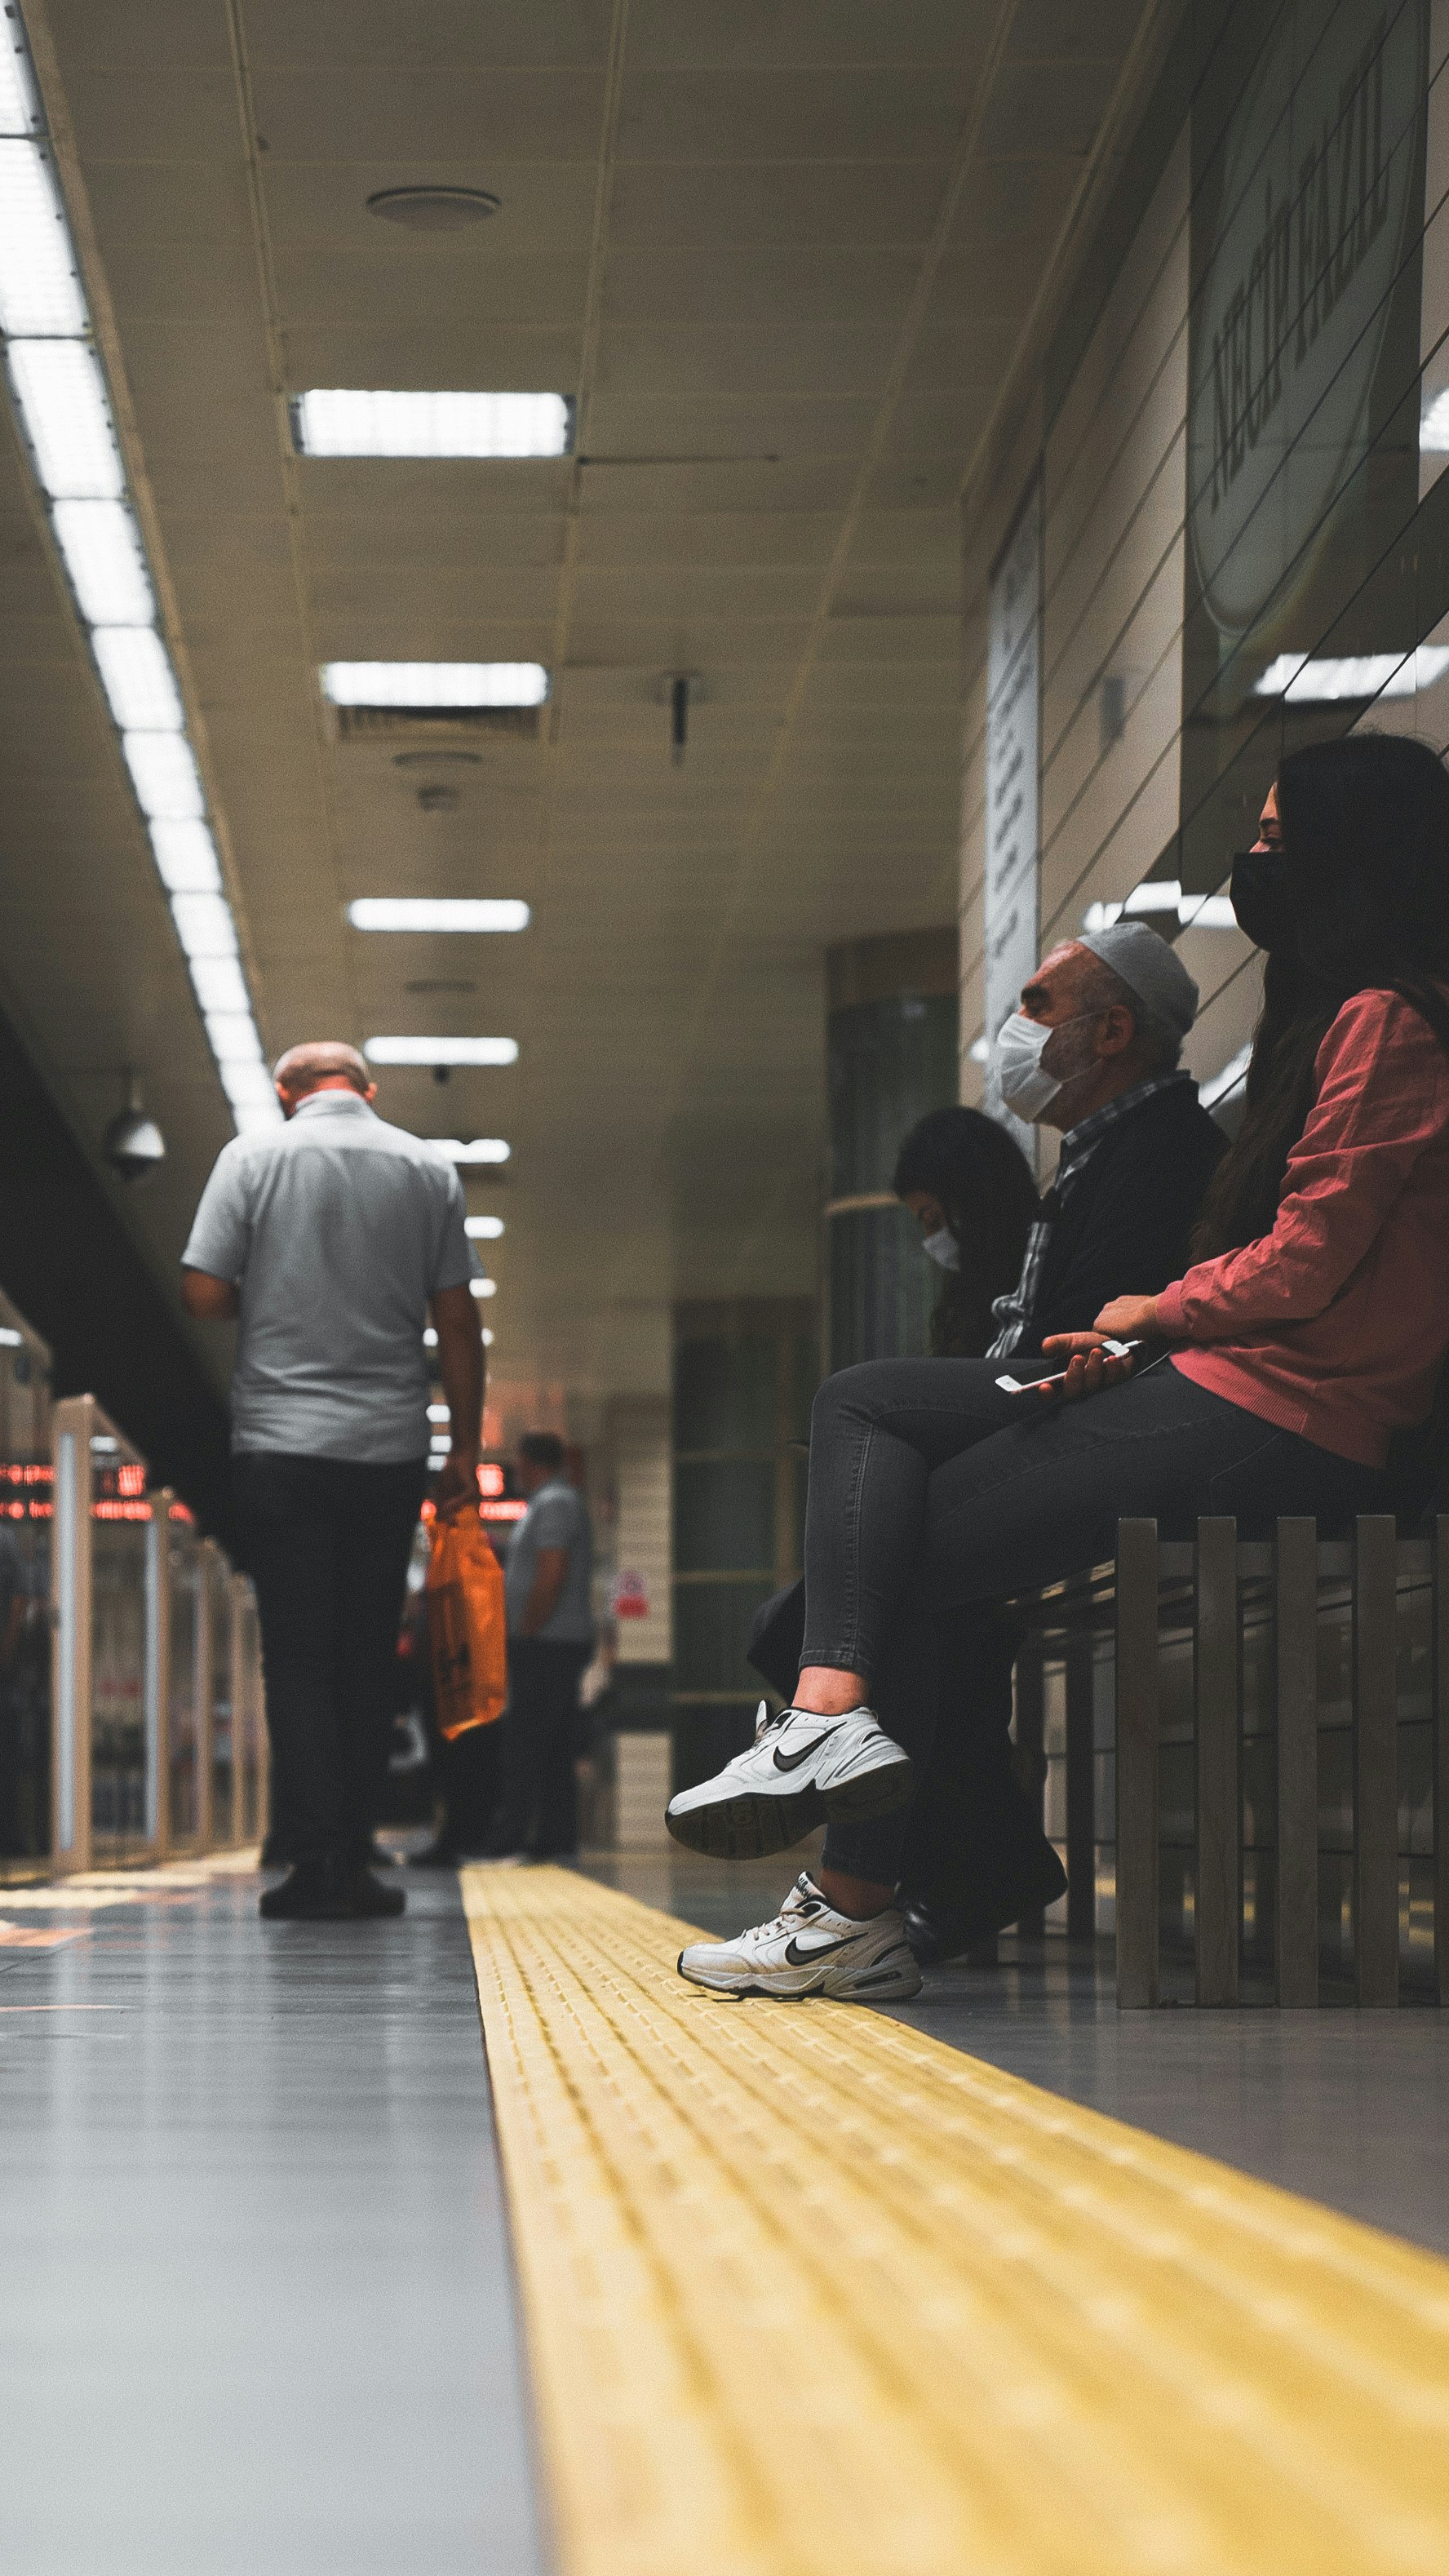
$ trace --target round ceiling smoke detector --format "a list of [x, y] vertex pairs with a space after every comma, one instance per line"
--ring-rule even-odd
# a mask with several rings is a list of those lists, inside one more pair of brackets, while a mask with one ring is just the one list
[[432, 231], [449, 231], [475, 225], [499, 211], [501, 200], [486, 190], [461, 187], [409, 186], [377, 190], [366, 199], [367, 210], [381, 219], [413, 229]]

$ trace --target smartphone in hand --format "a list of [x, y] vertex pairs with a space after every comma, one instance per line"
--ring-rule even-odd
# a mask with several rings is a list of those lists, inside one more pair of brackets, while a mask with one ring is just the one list
[[[1004, 1391], [1014, 1395], [1037, 1394], [1043, 1390], [1059, 1387], [1064, 1381], [1068, 1371], [1062, 1371], [1032, 1380], [1022, 1381], [1009, 1374], [999, 1375], [995, 1382]], [[1098, 1347], [1105, 1357], [1121, 1358], [1134, 1354], [1146, 1346], [1142, 1338], [1123, 1342], [1106, 1337]]]

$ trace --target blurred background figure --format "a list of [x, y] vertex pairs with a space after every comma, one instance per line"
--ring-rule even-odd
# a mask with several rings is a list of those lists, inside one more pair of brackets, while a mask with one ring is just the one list
[[565, 1474], [565, 1444], [550, 1431], [531, 1431], [519, 1443], [516, 1479], [530, 1506], [513, 1537], [506, 1566], [509, 1696], [500, 1743], [501, 1793], [485, 1856], [494, 1860], [570, 1858], [578, 1844], [576, 1759], [580, 1722], [580, 1684], [593, 1652], [591, 1532], [586, 1504]]
[[919, 1221], [925, 1254], [944, 1272], [943, 1289], [930, 1321], [933, 1354], [958, 1357], [983, 1356], [996, 1332], [993, 1303], [1017, 1284], [1038, 1203], [1036, 1183], [1024, 1155], [1000, 1122], [973, 1108], [952, 1105], [932, 1110], [915, 1125], [901, 1146], [892, 1181], [894, 1193]]

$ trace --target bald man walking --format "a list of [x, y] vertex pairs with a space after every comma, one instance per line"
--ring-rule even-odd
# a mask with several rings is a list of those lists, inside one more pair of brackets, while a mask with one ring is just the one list
[[316, 1041], [290, 1050], [274, 1069], [285, 1125], [236, 1138], [223, 1149], [204, 1191], [183, 1257], [183, 1298], [195, 1318], [240, 1321], [232, 1392], [234, 1495], [260, 1614], [274, 1786], [295, 1856], [288, 1877], [260, 1898], [265, 1917], [331, 1920], [402, 1913], [402, 1891], [384, 1886], [366, 1866], [385, 1768], [395, 1651], [410, 1551], [427, 1480], [429, 1376], [422, 1337], [431, 1311], [453, 1442], [435, 1498], [475, 1493], [483, 1393], [483, 1355], [461, 1181], [437, 1148], [379, 1119], [364, 1058], [342, 1043]]

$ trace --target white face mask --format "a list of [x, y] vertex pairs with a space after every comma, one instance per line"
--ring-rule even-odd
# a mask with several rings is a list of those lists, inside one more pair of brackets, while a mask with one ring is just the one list
[[1001, 1095], [1006, 1105], [1025, 1121], [1036, 1121], [1061, 1090], [1060, 1081], [1041, 1069], [1041, 1058], [1053, 1029], [1017, 1011], [1003, 1023], [996, 1040], [996, 1065]]
[[924, 1238], [922, 1247], [928, 1258], [944, 1270], [957, 1271], [960, 1266], [960, 1251], [954, 1235], [948, 1227], [942, 1227]]
[[[996, 1061], [1001, 1097], [1017, 1116], [1028, 1122], [1038, 1121], [1057, 1098], [1065, 1083], [1088, 1069], [1092, 1060], [1089, 1048], [1082, 1052], [1081, 1062], [1067, 1062], [1059, 1075], [1043, 1069], [1042, 1058], [1049, 1041], [1099, 1015], [1091, 1012], [1073, 1014], [1071, 1019], [1050, 1027], [1016, 1011], [1003, 1025], [996, 1040]], [[1057, 1050], [1059, 1058], [1080, 1052], [1075, 1043]]]

